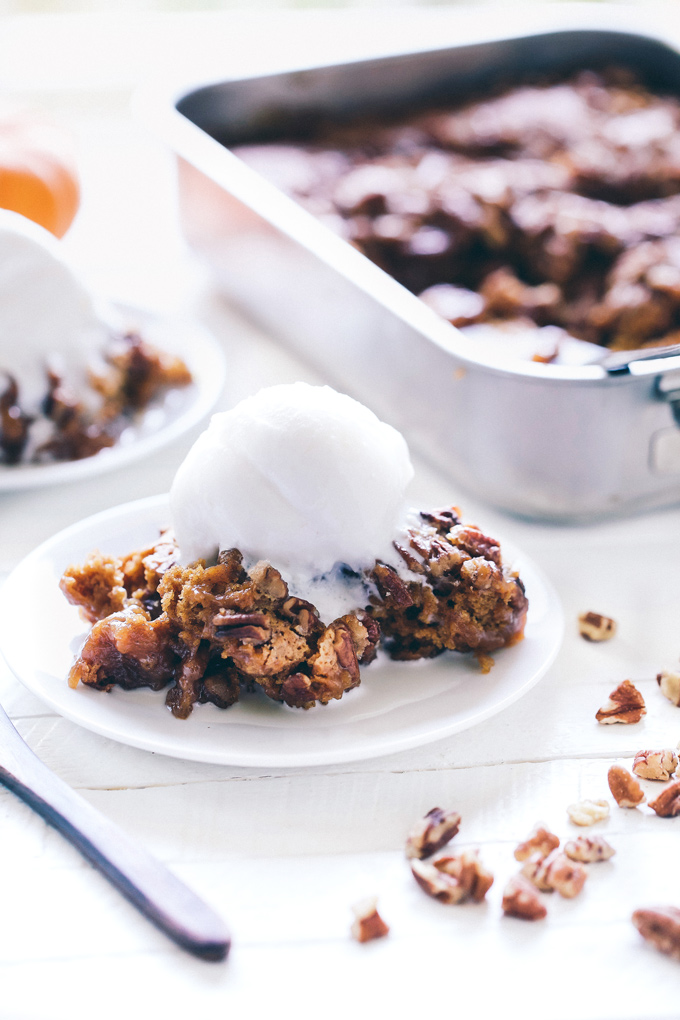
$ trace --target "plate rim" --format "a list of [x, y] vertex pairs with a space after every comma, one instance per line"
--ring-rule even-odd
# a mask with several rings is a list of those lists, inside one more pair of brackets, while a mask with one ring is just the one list
[[[447, 715], [424, 735], [420, 730], [370, 737], [368, 748], [356, 739], [348, 749], [277, 751], [272, 754], [263, 749], [230, 751], [228, 744], [218, 753], [182, 746], [182, 741], [171, 741], [160, 731], [125, 733], [119, 728], [121, 720], [114, 716], [112, 723], [101, 721], [96, 711], [93, 719], [80, 710], [84, 702], [74, 698], [73, 709], [59, 696], [53, 698], [40, 682], [29, 679], [14, 663], [5, 638], [12, 580], [57, 550], [65, 543], [85, 530], [102, 526], [109, 522], [150, 513], [160, 514], [168, 505], [168, 494], [164, 493], [116, 505], [75, 522], [46, 539], [16, 565], [0, 587], [0, 652], [13, 676], [28, 690], [62, 717], [90, 731], [124, 745], [182, 760], [240, 768], [303, 768], [347, 763], [377, 758], [431, 744], [468, 729], [500, 713], [526, 694], [544, 677], [560, 651], [565, 633], [564, 611], [556, 590], [540, 568], [510, 541], [500, 540], [531, 572], [540, 583], [547, 604], [548, 638], [547, 650], [525, 680], [475, 712], [473, 719], [466, 716], [453, 721]], [[226, 720], [219, 725], [227, 728], [230, 723]], [[175, 726], [184, 723], [173, 719]], [[197, 706], [199, 710], [211, 706]], [[257, 719], [251, 724], [257, 728]]]

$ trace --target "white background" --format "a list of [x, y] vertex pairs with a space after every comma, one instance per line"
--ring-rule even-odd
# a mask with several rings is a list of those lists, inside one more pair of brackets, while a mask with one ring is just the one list
[[[674, 746], [680, 737], [680, 712], [660, 695], [654, 678], [660, 667], [677, 665], [680, 648], [680, 509], [584, 528], [560, 528], [513, 520], [475, 502], [450, 481], [417, 462], [412, 498], [423, 505], [462, 503], [466, 518], [514, 542], [540, 563], [561, 595], [568, 623], [564, 648], [547, 677], [524, 699], [493, 720], [437, 744], [374, 761], [301, 770], [239, 769], [185, 762], [135, 750], [89, 733], [51, 713], [0, 667], [0, 698], [24, 737], [50, 767], [168, 864], [225, 916], [234, 932], [234, 948], [227, 964], [200, 964], [174, 948], [142, 919], [73, 851], [12, 795], [0, 791], [0, 1014], [1, 1020], [124, 1016], [178, 1018], [438, 1016], [636, 1020], [678, 1017], [679, 965], [644, 945], [629, 920], [635, 906], [680, 902], [679, 821], [613, 807], [609, 822], [596, 826], [618, 850], [611, 862], [593, 866], [583, 894], [573, 902], [549, 897], [547, 920], [533, 925], [500, 917], [501, 888], [516, 869], [511, 850], [541, 818], [563, 838], [574, 836], [565, 808], [580, 797], [608, 797], [606, 771], [614, 760], [628, 765], [641, 747]], [[4, 94], [62, 118], [77, 134], [84, 187], [83, 208], [66, 242], [94, 284], [128, 300], [194, 316], [212, 329], [226, 350], [231, 368], [222, 406], [271, 382], [318, 378], [224, 304], [184, 247], [177, 224], [172, 158], [129, 117], [131, 88], [149, 78], [190, 69], [270, 67], [457, 37], [457, 11], [417, 12], [292, 12], [180, 15], [4, 19], [0, 36], [0, 86]], [[44, 491], [0, 495], [0, 571], [7, 572], [31, 548], [63, 526], [122, 501], [166, 491], [192, 435], [150, 460], [99, 478]], [[497, 878], [485, 904], [448, 908], [426, 898], [411, 878], [402, 852], [405, 835], [413, 821], [435, 805], [457, 808], [464, 818], [456, 846], [474, 845]], [[647, 698], [648, 716], [635, 727], [597, 725], [593, 715], [610, 690], [629, 676]], [[392, 934], [362, 947], [349, 939], [352, 902], [376, 894]], [[617, 618], [619, 635], [605, 646], [587, 644], [576, 635], [576, 615], [591, 608]], [[625, 13], [660, 32], [680, 37], [665, 5]], [[522, 9], [505, 7], [486, 17], [523, 19]], [[40, 592], [26, 609], [40, 629]], [[584, 5], [584, 18], [615, 16], [594, 5]]]

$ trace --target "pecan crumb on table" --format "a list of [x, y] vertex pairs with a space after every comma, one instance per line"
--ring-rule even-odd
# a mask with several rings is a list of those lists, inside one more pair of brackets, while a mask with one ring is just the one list
[[647, 713], [643, 696], [630, 680], [625, 680], [614, 689], [610, 694], [607, 702], [601, 706], [596, 713], [596, 720], [602, 724], [635, 724]]

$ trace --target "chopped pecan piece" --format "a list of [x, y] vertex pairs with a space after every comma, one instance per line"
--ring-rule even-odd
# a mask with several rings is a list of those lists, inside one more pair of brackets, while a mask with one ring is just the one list
[[580, 615], [578, 619], [580, 635], [585, 639], [592, 642], [600, 642], [608, 640], [614, 636], [616, 632], [616, 623], [613, 619], [598, 613], [588, 612]]
[[609, 860], [617, 851], [601, 836], [595, 835], [593, 836], [580, 836], [573, 840], [567, 842], [564, 847], [564, 852], [571, 860], [588, 863]]
[[416, 859], [411, 862], [412, 874], [423, 890], [430, 896], [446, 904], [458, 904], [472, 898], [476, 903], [482, 901], [493, 882], [493, 876], [482, 865], [475, 851], [467, 850], [458, 855], [443, 858], [431, 863]]
[[213, 619], [214, 634], [216, 638], [227, 638], [257, 646], [265, 643], [271, 637], [271, 632], [266, 615], [260, 612], [242, 613], [230, 611], [225, 611], [215, 615]]
[[673, 817], [680, 814], [680, 780], [675, 780], [663, 789], [659, 795], [654, 800], [649, 802], [649, 806], [658, 815], [662, 817]]
[[654, 780], [667, 781], [675, 771], [678, 765], [678, 757], [674, 750], [670, 749], [646, 750], [637, 752], [635, 756], [632, 770], [639, 778]]
[[288, 594], [288, 589], [287, 585], [283, 580], [280, 573], [266, 561], [258, 561], [250, 571], [250, 576], [253, 582], [260, 591], [274, 600], [282, 600], [287, 598]]
[[596, 800], [587, 799], [573, 804], [567, 808], [567, 812], [571, 821], [575, 824], [581, 826], [588, 826], [605, 819], [609, 816], [609, 803], [605, 800]]
[[527, 840], [519, 844], [514, 851], [514, 856], [517, 861], [523, 861], [538, 853], [545, 858], [550, 852], [558, 847], [560, 842], [559, 838], [544, 827], [537, 825], [532, 832]]
[[340, 699], [344, 692], [358, 686], [360, 680], [359, 665], [350, 627], [347, 622], [348, 617], [342, 617], [331, 624], [325, 629], [318, 641], [317, 650], [309, 659], [310, 675], [301, 672], [290, 675], [281, 683], [277, 696], [291, 707], [311, 708], [316, 702], [326, 704], [333, 699]]
[[656, 678], [661, 690], [661, 693], [676, 706], [680, 706], [680, 673], [669, 670], [662, 670]]
[[621, 766], [613, 765], [608, 770], [608, 782], [611, 792], [619, 807], [626, 808], [634, 808], [645, 801], [645, 795], [640, 785], [631, 773]]
[[543, 859], [538, 853], [533, 855], [524, 864], [521, 873], [540, 889], [544, 891], [550, 891], [557, 890], [562, 897], [569, 898], [575, 897], [582, 889], [587, 877], [587, 871], [582, 865], [571, 860], [562, 852], [556, 849]]
[[532, 921], [542, 919], [547, 915], [547, 911], [536, 889], [525, 876], [519, 874], [512, 877], [507, 884], [503, 893], [502, 906], [505, 915]]
[[438, 807], [434, 807], [411, 829], [406, 842], [406, 854], [407, 858], [423, 859], [431, 856], [448, 843], [456, 834], [459, 830], [461, 818], [459, 813], [452, 811], [445, 811]]
[[457, 855], [439, 858], [433, 862], [433, 866], [442, 873], [456, 880], [462, 891], [462, 896], [459, 902], [463, 902], [469, 898], [476, 902], [482, 902], [494, 881], [493, 875], [485, 868], [479, 858], [477, 851], [473, 850], [466, 850]]
[[406, 583], [401, 579], [393, 568], [378, 562], [372, 572], [377, 588], [381, 595], [389, 604], [405, 608], [413, 606], [413, 599], [410, 594]]
[[659, 951], [680, 960], [680, 909], [672, 906], [664, 906], [653, 908], [644, 908], [636, 910], [632, 916], [632, 922], [644, 939], [648, 941]]
[[295, 597], [291, 597], [284, 602], [282, 608], [283, 615], [292, 621], [293, 628], [297, 634], [306, 637], [323, 630], [323, 625], [320, 621], [315, 608], [311, 603]]
[[603, 724], [622, 723], [626, 724], [637, 723], [646, 713], [644, 698], [630, 680], [624, 680], [609, 696], [609, 700], [597, 711], [596, 716], [597, 721]]
[[371, 898], [360, 902], [352, 907], [355, 919], [351, 927], [351, 934], [358, 942], [362, 943], [386, 936], [389, 932], [389, 927], [383, 920], [377, 910], [377, 898]]

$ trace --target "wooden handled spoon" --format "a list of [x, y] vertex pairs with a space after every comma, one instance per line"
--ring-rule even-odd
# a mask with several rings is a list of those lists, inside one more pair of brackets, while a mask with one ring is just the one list
[[25, 743], [0, 706], [0, 782], [30, 806], [77, 848], [146, 917], [183, 949], [204, 960], [221, 961], [226, 957], [231, 943], [228, 933], [219, 916], [164, 866], [114, 824], [92, 807], [40, 761]]

